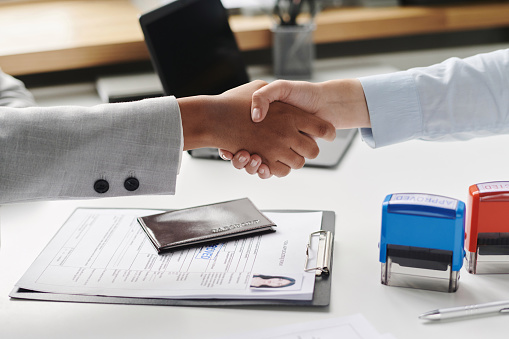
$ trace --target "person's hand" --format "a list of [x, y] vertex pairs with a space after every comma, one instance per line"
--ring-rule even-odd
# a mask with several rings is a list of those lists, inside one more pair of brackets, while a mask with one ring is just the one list
[[223, 160], [231, 160], [234, 167], [238, 169], [245, 169], [247, 173], [252, 174], [257, 174], [262, 179], [267, 179], [272, 177], [270, 170], [267, 165], [262, 163], [262, 160], [260, 156], [256, 154], [251, 155], [250, 153], [244, 150], [239, 151], [235, 155], [225, 150], [219, 149], [219, 154]]
[[365, 127], [370, 127], [369, 115], [362, 86], [359, 80], [355, 79], [345, 79], [341, 80], [335, 80], [318, 83], [314, 83], [302, 81], [297, 81], [277, 80], [259, 89], [253, 93], [251, 110], [252, 114], [252, 120], [255, 122], [260, 122], [266, 117], [270, 103], [277, 101], [283, 102], [292, 105], [332, 123], [336, 129], [343, 129]]
[[[305, 158], [313, 159], [318, 155], [319, 149], [315, 140], [309, 136], [322, 137], [329, 140], [335, 139], [335, 130], [332, 125], [314, 117], [294, 107], [281, 103], [273, 103], [269, 108], [270, 115], [262, 122], [267, 124], [263, 127], [270, 129], [270, 133], [263, 136], [258, 132], [252, 139], [258, 138], [257, 146], [266, 146], [256, 148], [264, 150], [260, 153], [253, 147], [248, 148], [244, 147], [238, 152], [234, 158], [241, 165], [236, 168], [245, 168], [247, 172], [252, 174], [257, 173], [262, 178], [268, 178], [273, 174], [279, 177], [288, 175], [291, 169], [300, 169], [305, 163]], [[279, 143], [287, 149], [283, 152], [278, 151], [278, 160], [275, 162], [270, 160], [269, 154], [279, 148]], [[259, 124], [254, 125], [256, 128]]]
[[[263, 120], [267, 114], [270, 104], [275, 101], [281, 101], [300, 108], [312, 114], [316, 114], [318, 104], [314, 101], [319, 98], [315, 84], [303, 82], [278, 80], [259, 89], [253, 93], [251, 108], [252, 121], [259, 122]], [[259, 166], [252, 166], [253, 162], [252, 156], [257, 161], [256, 154], [251, 155], [247, 152], [240, 152], [234, 155], [231, 153], [220, 149], [219, 153], [222, 158], [226, 160], [231, 160], [234, 167], [240, 169], [244, 168], [248, 173], [252, 174], [254, 169], [258, 170]], [[267, 176], [266, 169], [262, 167], [262, 175]]]
[[253, 93], [251, 108], [252, 120], [255, 122], [261, 122], [267, 115], [269, 106], [273, 101], [280, 101], [292, 105], [312, 114], [316, 114], [324, 103], [320, 101], [324, 99], [319, 91], [319, 86], [314, 83], [302, 81], [297, 81], [277, 80], [263, 87]]
[[269, 109], [270, 114], [260, 123], [253, 123], [250, 116], [251, 98], [254, 91], [266, 84], [260, 81], [255, 81], [235, 88], [217, 96], [207, 96], [184, 98], [178, 98], [184, 131], [184, 149], [207, 147], [221, 148], [233, 154], [245, 149], [249, 154], [258, 154], [261, 158], [262, 162], [268, 166], [270, 173], [279, 176], [285, 176], [293, 169], [301, 168], [305, 162], [305, 158], [315, 158], [320, 150], [311, 136], [333, 140], [335, 136], [335, 129], [330, 123], [307, 113], [295, 107], [281, 103], [273, 103]]
[[[314, 83], [298, 81], [277, 80], [261, 88], [253, 93], [251, 112], [253, 122], [260, 122], [267, 116], [269, 106], [272, 102], [279, 101], [292, 105], [332, 123], [336, 129], [341, 129], [365, 127], [370, 127], [369, 115], [362, 87], [358, 79], [345, 79], [343, 80], [336, 80], [319, 83]], [[253, 170], [249, 165], [253, 155], [239, 154], [234, 155], [221, 149], [219, 154], [225, 159], [232, 160], [233, 167], [244, 168], [249, 172]], [[242, 162], [238, 159], [246, 159]]]

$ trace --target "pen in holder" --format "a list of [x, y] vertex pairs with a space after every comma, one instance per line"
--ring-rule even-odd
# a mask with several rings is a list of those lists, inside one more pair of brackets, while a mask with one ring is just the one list
[[[274, 12], [277, 18], [277, 23], [272, 27], [273, 37], [273, 59], [274, 73], [276, 78], [293, 80], [302, 79], [310, 79], [312, 75], [313, 62], [315, 57], [315, 47], [313, 41], [313, 34], [315, 27], [313, 21], [316, 10], [315, 1], [309, 0], [278, 0], [275, 5]], [[298, 20], [303, 11], [309, 13], [308, 21]]]

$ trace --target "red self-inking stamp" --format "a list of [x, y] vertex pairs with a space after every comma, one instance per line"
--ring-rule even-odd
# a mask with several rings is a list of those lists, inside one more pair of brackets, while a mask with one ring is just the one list
[[469, 187], [469, 198], [466, 216], [465, 240], [465, 244], [467, 264], [467, 269], [469, 273], [477, 274], [496, 273], [509, 273], [509, 181], [498, 181], [477, 184]]

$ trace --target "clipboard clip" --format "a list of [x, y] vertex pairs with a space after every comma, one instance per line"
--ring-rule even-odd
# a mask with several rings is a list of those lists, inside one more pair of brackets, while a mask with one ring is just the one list
[[[309, 241], [306, 247], [306, 254], [305, 271], [307, 272], [315, 270], [315, 275], [320, 277], [322, 273], [329, 275], [330, 271], [330, 264], [332, 249], [332, 232], [323, 230], [319, 230], [310, 234]], [[319, 238], [316, 267], [308, 268], [309, 256], [310, 249], [313, 236], [318, 236]]]

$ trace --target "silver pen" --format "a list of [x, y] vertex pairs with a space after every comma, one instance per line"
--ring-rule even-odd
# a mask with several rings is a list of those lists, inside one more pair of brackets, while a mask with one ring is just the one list
[[441, 320], [485, 314], [490, 313], [509, 313], [509, 300], [504, 301], [500, 301], [474, 305], [463, 306], [450, 308], [439, 309], [431, 311], [424, 313], [419, 316], [420, 319], [431, 320]]

